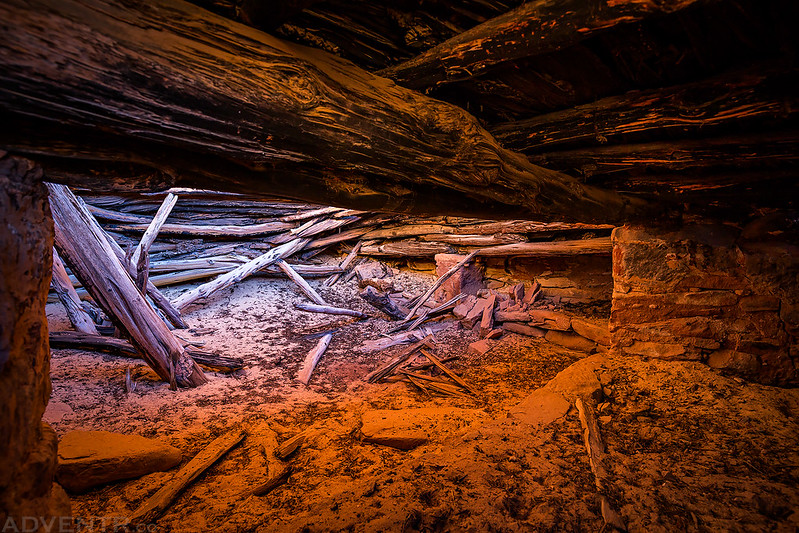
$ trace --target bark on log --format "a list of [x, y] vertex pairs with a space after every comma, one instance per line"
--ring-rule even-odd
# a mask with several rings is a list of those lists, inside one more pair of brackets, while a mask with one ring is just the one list
[[130, 336], [133, 343], [142, 353], [146, 361], [163, 381], [170, 381], [170, 369], [174, 369], [174, 376], [178, 385], [186, 387], [198, 386], [208, 381], [202, 371], [186, 352], [178, 339], [174, 336], [135, 286], [130, 276], [118, 258], [102, 230], [81, 202], [64, 185], [47, 184], [55, 226], [56, 245], [94, 299], [117, 325]]
[[483, 74], [491, 67], [505, 62], [552, 52], [578, 43], [602, 31], [621, 23], [631, 23], [655, 16], [677, 12], [704, 0], [660, 0], [643, 2], [639, 0], [539, 0], [528, 2], [517, 8], [466, 31], [401, 64], [384, 69], [379, 74], [393, 79], [403, 86], [415, 89], [421, 89], [443, 83], [467, 79]]
[[701, 82], [604, 98], [592, 103], [520, 121], [496, 125], [490, 130], [505, 147], [528, 154], [581, 147], [625, 143], [650, 137], [662, 137], [674, 130], [682, 135], [705, 136], [724, 127], [758, 124], [777, 119], [784, 120], [796, 115], [799, 105], [799, 98], [793, 88], [799, 85], [799, 74], [795, 69], [776, 73], [739, 73], [712, 78]]
[[58, 297], [65, 309], [70, 321], [77, 331], [83, 333], [97, 335], [99, 334], [94, 323], [82, 307], [80, 299], [71, 282], [63, 264], [56, 250], [53, 248], [53, 262], [52, 285]]
[[461, 109], [398, 86], [324, 52], [296, 47], [179, 0], [115, 2], [111, 0], [8, 0], [0, 4], [3, 38], [0, 42], [0, 115], [6, 127], [0, 130], [0, 146], [12, 147], [20, 153], [35, 153], [47, 168], [50, 178], [96, 187], [154, 187], [182, 183], [189, 186], [300, 198], [320, 203], [369, 210], [440, 213], [614, 222], [652, 211], [652, 207], [639, 200], [583, 185], [568, 176], [537, 167], [522, 156], [502, 149], [471, 115]]

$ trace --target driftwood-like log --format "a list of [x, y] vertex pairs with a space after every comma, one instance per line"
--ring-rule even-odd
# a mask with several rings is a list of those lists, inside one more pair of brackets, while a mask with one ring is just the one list
[[[535, 166], [522, 156], [505, 150], [464, 110], [399, 86], [324, 52], [291, 45], [180, 0], [136, 0], [121, 3], [111, 0], [6, 0], [0, 4], [0, 20], [8, 20], [0, 46], [0, 118], [5, 126], [0, 132], [0, 146], [35, 155], [48, 167], [48, 177], [96, 188], [153, 187], [180, 184], [241, 192], [268, 191], [274, 195], [366, 210], [461, 214], [469, 216], [494, 215], [542, 220], [556, 219], [613, 222], [652, 212], [652, 207], [638, 199], [587, 186], [570, 177]], [[614, 15], [631, 6], [648, 6], [652, 3], [624, 2]]]
[[307, 386], [309, 382], [311, 375], [332, 339], [332, 334], [329, 333], [320, 338], [316, 346], [308, 353], [298, 374], [296, 380]]
[[611, 255], [612, 247], [610, 236], [597, 238], [569, 241], [532, 242], [502, 245], [494, 247], [483, 248], [478, 251], [480, 257], [514, 257], [518, 256], [531, 257], [565, 256], [578, 255]]
[[306, 295], [316, 304], [322, 306], [327, 306], [327, 304], [314, 288], [306, 281], [287, 263], [283, 259], [278, 259], [275, 263], [281, 271], [283, 271], [289, 279], [295, 283], [302, 291]]
[[420, 241], [416, 240], [401, 240], [397, 241], [390, 241], [380, 244], [362, 246], [361, 251], [361, 255], [382, 257], [431, 257], [437, 254], [446, 253], [452, 253], [455, 251], [453, 247], [445, 243]]
[[141, 350], [145, 360], [163, 381], [170, 381], [170, 373], [174, 376], [176, 383], [181, 386], [198, 386], [208, 381], [203, 372], [185, 351], [181, 343], [171, 332], [138, 290], [108, 241], [105, 234], [91, 215], [66, 186], [47, 183], [55, 226], [56, 246], [97, 303], [115, 323], [129, 335], [135, 346]]
[[211, 281], [184, 293], [174, 300], [173, 305], [180, 310], [184, 309], [189, 305], [199, 299], [204, 298], [245, 278], [263, 268], [302, 249], [307, 243], [308, 239], [297, 239], [272, 249], [264, 254]]
[[[178, 200], [178, 196], [170, 192], [165, 198], [152, 220], [146, 229], [139, 243], [132, 253], [130, 260], [132, 264], [137, 266], [137, 284], [143, 292], [146, 292], [146, 283], [149, 272], [149, 250], [164, 225], [167, 218]], [[144, 267], [140, 267], [140, 262]]]
[[517, 8], [487, 21], [448, 40], [407, 61], [380, 71], [379, 74], [389, 77], [406, 87], [420, 89], [443, 83], [467, 79], [483, 74], [492, 66], [509, 61], [549, 53], [578, 43], [602, 31], [621, 23], [631, 23], [655, 16], [677, 12], [701, 0], [662, 0], [642, 2], [638, 0], [620, 0], [611, 2], [604, 0], [542, 0], [528, 2]]
[[595, 414], [591, 405], [586, 403], [582, 398], [576, 397], [575, 403], [583, 430], [584, 442], [589, 457], [589, 461], [595, 481], [595, 485], [601, 497], [601, 512], [604, 522], [619, 531], [627, 531], [623, 518], [614, 509], [605, 495], [606, 489], [605, 485], [607, 474], [603, 456], [605, 451]]
[[350, 316], [358, 318], [368, 318], [368, 315], [359, 311], [351, 310], [350, 309], [334, 307], [326, 305], [317, 305], [304, 302], [300, 303], [296, 303], [294, 308], [309, 312], [324, 313], [328, 314]]
[[[129, 342], [118, 338], [74, 332], [50, 332], [49, 336], [51, 348], [78, 349], [99, 351], [118, 356], [141, 359], [143, 354]], [[220, 371], [227, 372], [238, 370], [244, 367], [244, 361], [240, 358], [224, 356], [189, 346], [185, 349], [198, 364]]]
[[174, 478], [137, 508], [129, 517], [129, 523], [135, 525], [151, 524], [169, 507], [176, 497], [200, 475], [243, 439], [247, 433], [241, 429], [236, 429], [216, 439], [200, 452], [176, 474]]
[[95, 335], [99, 335], [94, 323], [82, 307], [80, 299], [72, 284], [64, 266], [56, 250], [53, 248], [53, 261], [52, 286], [65, 309], [69, 320], [78, 332]]
[[401, 320], [405, 318], [405, 314], [391, 298], [388, 294], [380, 291], [371, 286], [367, 286], [363, 290], [359, 292], [359, 296], [365, 300], [368, 303], [384, 313], [394, 320]]

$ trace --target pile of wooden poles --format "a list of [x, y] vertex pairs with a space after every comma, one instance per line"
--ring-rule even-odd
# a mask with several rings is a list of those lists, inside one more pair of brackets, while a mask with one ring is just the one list
[[[180, 315], [191, 305], [251, 275], [285, 276], [294, 281], [313, 303], [299, 304], [303, 310], [359, 316], [360, 312], [329, 306], [304, 278], [326, 276], [325, 286], [331, 286], [367, 256], [382, 258], [431, 258], [438, 253], [462, 253], [467, 257], [443, 279], [475, 257], [548, 256], [610, 253], [610, 226], [520, 221], [489, 221], [456, 217], [414, 218], [208, 191], [182, 190], [133, 197], [84, 195], [78, 198], [65, 186], [49, 184], [56, 234], [53, 286], [78, 334], [53, 336], [53, 346], [89, 346], [122, 355], [142, 357], [163, 379], [175, 386], [197, 386], [206, 380], [197, 362], [215, 369], [239, 369], [242, 361], [199, 351], [177, 336], [172, 329], [186, 327]], [[433, 308], [423, 308], [443, 278], [435, 286], [393, 317], [401, 322], [393, 329], [413, 331], [438, 313], [452, 311], [457, 299]], [[169, 302], [158, 287], [198, 280], [208, 280]], [[310, 259], [323, 252], [339, 253], [341, 246], [349, 246], [349, 252], [339, 267], [311, 263]], [[309, 356], [298, 378], [305, 383], [330, 340], [324, 336]], [[118, 335], [131, 341], [103, 339], [94, 320], [104, 314], [112, 322]], [[367, 300], [381, 297], [368, 286], [361, 295]], [[594, 231], [595, 238], [567, 238]], [[90, 295], [92, 304], [80, 303]]]

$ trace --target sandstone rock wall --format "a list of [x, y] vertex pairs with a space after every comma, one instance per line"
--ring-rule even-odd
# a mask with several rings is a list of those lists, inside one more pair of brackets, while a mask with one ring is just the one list
[[699, 360], [757, 382], [783, 385], [799, 383], [797, 338], [799, 329], [799, 237], [790, 218], [776, 216], [759, 220], [742, 229], [725, 225], [693, 225], [674, 230], [662, 230], [627, 226], [616, 229], [613, 234], [613, 299], [610, 324], [613, 346], [620, 353], [667, 359]]
[[[69, 502], [61, 489], [53, 485], [57, 440], [53, 431], [41, 419], [50, 394], [49, 353], [45, 307], [52, 262], [53, 231], [46, 190], [40, 180], [42, 171], [26, 160], [12, 157], [0, 152], [0, 270], [0, 524], [13, 530], [31, 530], [41, 524], [40, 519], [55, 516], [70, 517]], [[62, 521], [56, 520], [52, 530], [57, 530]]]

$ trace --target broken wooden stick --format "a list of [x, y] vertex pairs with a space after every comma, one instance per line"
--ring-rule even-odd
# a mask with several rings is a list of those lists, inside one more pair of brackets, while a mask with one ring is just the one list
[[65, 309], [68, 317], [70, 321], [77, 331], [88, 334], [99, 335], [94, 323], [83, 308], [79, 297], [71, 282], [64, 266], [55, 248], [53, 249], [52, 286]]
[[254, 496], [265, 496], [281, 485], [287, 482], [293, 471], [292, 465], [284, 465], [277, 473], [272, 476], [265, 482], [253, 489], [252, 494]]
[[201, 298], [206, 297], [243, 279], [263, 268], [300, 250], [308, 243], [308, 239], [298, 238], [276, 247], [237, 268], [183, 294], [174, 300], [173, 304], [178, 310], [182, 310], [192, 303]]
[[626, 531], [626, 526], [622, 518], [610, 503], [605, 494], [606, 488], [604, 484], [607, 474], [603, 460], [604, 447], [596, 418], [591, 405], [587, 404], [578, 396], [575, 400], [575, 407], [577, 408], [583, 431], [584, 443], [589, 457], [589, 461], [594, 477], [596, 487], [601, 499], [601, 513], [606, 526], [610, 525], [621, 531]]
[[383, 312], [391, 318], [397, 320], [402, 320], [405, 316], [404, 311], [391, 299], [389, 295], [376, 289], [370, 285], [361, 290], [358, 295], [371, 305]]
[[247, 433], [242, 429], [236, 429], [216, 439], [196, 455], [191, 461], [178, 471], [174, 478], [148, 499], [134, 511], [127, 521], [131, 524], [151, 524], [168, 508], [177, 496], [201, 474], [243, 439]]
[[[71, 349], [94, 350], [119, 356], [142, 359], [142, 353], [127, 340], [94, 334], [65, 331], [63, 332], [49, 332], [49, 339], [51, 348], [58, 349]], [[229, 372], [244, 368], [244, 359], [225, 356], [188, 346], [184, 348], [192, 358], [199, 364], [223, 372]]]
[[444, 365], [442, 361], [435, 356], [428, 350], [422, 348], [420, 351], [426, 358], [460, 386], [470, 392], [474, 394], [474, 390], [460, 377]]
[[169, 381], [171, 365], [175, 367], [175, 376], [177, 384], [188, 387], [198, 386], [208, 381], [199, 367], [184, 350], [182, 344], [171, 332], [136, 287], [126, 269], [120, 261], [102, 229], [85, 207], [66, 186], [47, 183], [54, 224], [56, 246], [97, 303], [113, 321], [129, 335], [134, 345], [140, 349], [145, 360], [163, 381]]
[[327, 304], [321, 296], [286, 262], [282, 259], [278, 259], [275, 263], [289, 278], [292, 281], [317, 305], [326, 306]]
[[420, 341], [404, 349], [392, 359], [366, 376], [366, 380], [370, 383], [374, 383], [392, 374], [398, 367], [409, 359], [418, 350], [425, 346], [430, 346], [433, 336], [429, 335]]
[[295, 303], [295, 308], [309, 312], [324, 313], [328, 314], [350, 316], [358, 318], [368, 318], [368, 315], [359, 311], [351, 310], [350, 309], [334, 307], [326, 305], [318, 305], [305, 302]]
[[307, 355], [300, 371], [298, 374], [296, 379], [307, 386], [309, 382], [312, 373], [328, 346], [332, 339], [332, 334], [329, 333], [320, 338], [317, 344]]
[[[343, 273], [357, 257], [363, 243], [362, 239], [356, 244], [345, 258], [340, 265]], [[324, 283], [325, 287], [332, 287], [338, 280], [341, 276], [341, 273], [337, 273], [330, 276]]]
[[307, 429], [286, 440], [275, 449], [274, 455], [282, 460], [285, 460], [300, 448], [306, 440], [316, 435], [319, 430]]
[[179, 197], [172, 193], [168, 193], [164, 199], [156, 214], [145, 231], [139, 243], [133, 252], [130, 262], [137, 267], [137, 272], [136, 279], [137, 285], [144, 294], [146, 291], [146, 283], [149, 273], [149, 251], [158, 234], [176, 203]]
[[468, 255], [440, 277], [436, 281], [431, 287], [416, 303], [404, 319], [405, 322], [409, 321], [419, 309], [441, 285], [450, 277], [464, 266], [476, 256], [480, 250], [475, 250]]

